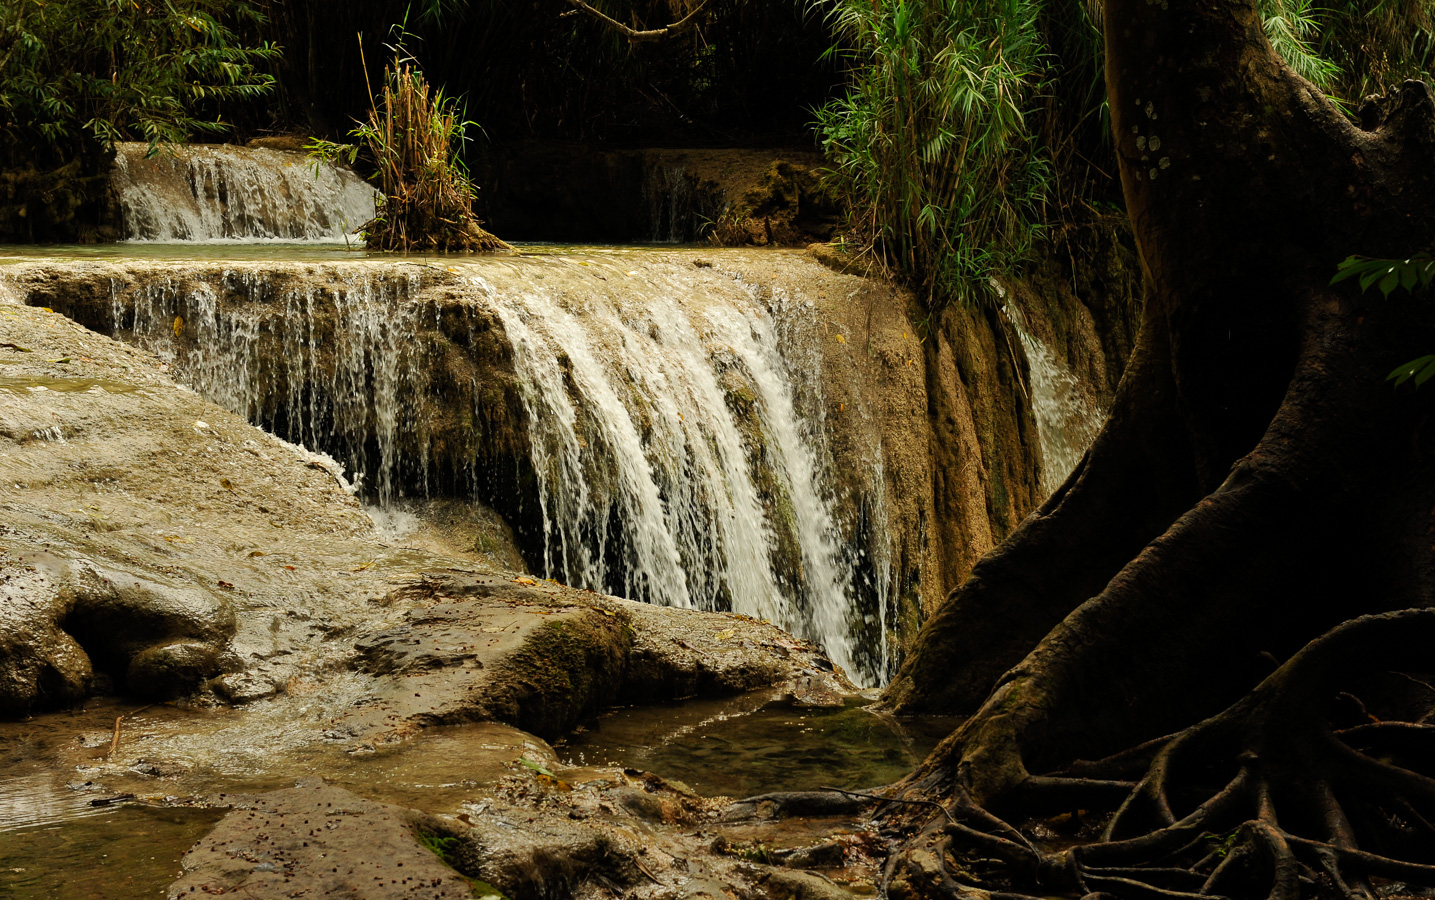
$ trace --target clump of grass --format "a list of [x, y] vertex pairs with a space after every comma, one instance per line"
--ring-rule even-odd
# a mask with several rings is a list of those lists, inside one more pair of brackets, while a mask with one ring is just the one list
[[849, 92], [818, 111], [818, 127], [827, 156], [836, 164], [834, 180], [854, 211], [854, 231], [899, 274], [917, 285], [930, 310], [950, 300], [973, 302], [989, 297], [991, 275], [1011, 269], [1028, 252], [1037, 233], [1050, 178], [1046, 157], [1036, 150], [1026, 119], [1033, 89], [1040, 80], [1043, 47], [1035, 25], [1039, 5], [1033, 0], [826, 0], [829, 19], [852, 63]]
[[[367, 121], [350, 132], [367, 153], [375, 167], [373, 178], [383, 195], [374, 218], [362, 228], [369, 249], [389, 250], [488, 251], [513, 249], [508, 244], [483, 229], [471, 210], [476, 192], [460, 156], [469, 125], [457, 99], [430, 85], [413, 60], [396, 53], [393, 62], [385, 68], [384, 83], [369, 112]], [[318, 156], [327, 160], [346, 153], [352, 163], [360, 145], [340, 145], [315, 140], [309, 147]]]

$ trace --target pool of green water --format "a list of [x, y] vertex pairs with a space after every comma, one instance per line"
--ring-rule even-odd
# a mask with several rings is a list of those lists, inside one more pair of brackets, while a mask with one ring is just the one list
[[0, 896], [17, 900], [153, 900], [164, 895], [166, 886], [179, 875], [182, 855], [224, 815], [224, 810], [135, 806], [119, 806], [102, 813], [0, 832]]
[[823, 708], [803, 707], [779, 698], [739, 698], [731, 700], [693, 701], [673, 706], [639, 707], [612, 711], [556, 747], [562, 759], [573, 765], [620, 765], [650, 771], [711, 796], [745, 797], [768, 792], [825, 788], [864, 789], [888, 784], [908, 774], [954, 726], [950, 720], [905, 721], [870, 711], [865, 701], [853, 697], [840, 707]]

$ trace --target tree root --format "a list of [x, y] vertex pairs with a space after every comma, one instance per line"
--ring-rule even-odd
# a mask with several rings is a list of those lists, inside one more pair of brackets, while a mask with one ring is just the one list
[[[1421, 722], [1379, 721], [1347, 690], [1363, 677], [1428, 664], [1435, 641], [1435, 610], [1420, 609], [1350, 620], [1310, 644], [1233, 707], [1192, 727], [1105, 760], [1075, 763], [1060, 772], [1029, 779], [995, 801], [1005, 819], [976, 805], [952, 776], [943, 803], [931, 801], [932, 781], [899, 785], [891, 803], [877, 810], [895, 846], [886, 870], [887, 894], [895, 900], [935, 897], [1029, 897], [1059, 893], [1139, 900], [1224, 897], [1293, 900], [1308, 897], [1373, 900], [1383, 879], [1435, 887], [1435, 776], [1435, 727]], [[1111, 810], [1099, 835], [1088, 827], [1073, 846], [1059, 847], [1042, 817]], [[1339, 729], [1330, 720], [1354, 710], [1367, 721]]]

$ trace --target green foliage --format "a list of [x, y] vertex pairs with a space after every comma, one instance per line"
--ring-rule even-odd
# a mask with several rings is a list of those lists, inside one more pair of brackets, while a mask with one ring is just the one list
[[[480, 227], [472, 212], [475, 191], [461, 157], [469, 125], [458, 102], [441, 88], [432, 89], [413, 60], [397, 49], [392, 63], [386, 66], [383, 86], [365, 121], [350, 132], [368, 153], [382, 197], [375, 217], [362, 230], [370, 250], [498, 250], [510, 247]], [[308, 145], [312, 156], [329, 162], [341, 155], [354, 162], [360, 147], [315, 140]]]
[[1326, 10], [1316, 6], [1312, 0], [1259, 0], [1258, 6], [1267, 36], [1272, 46], [1286, 61], [1295, 72], [1326, 92], [1332, 90], [1341, 74], [1340, 65], [1320, 54], [1319, 44], [1321, 33], [1320, 13]]
[[1418, 257], [1407, 259], [1376, 259], [1352, 256], [1338, 264], [1337, 273], [1331, 280], [1332, 285], [1353, 277], [1358, 277], [1362, 293], [1376, 284], [1386, 298], [1398, 288], [1413, 292], [1417, 286], [1426, 289], [1435, 278], [1435, 259]]
[[1435, 12], [1427, 0], [1350, 0], [1322, 6], [1311, 0], [1257, 0], [1269, 40], [1294, 71], [1326, 92], [1339, 104], [1349, 108], [1369, 94], [1380, 93], [1393, 84], [1408, 78], [1429, 80], [1435, 63]]
[[1428, 0], [1339, 0], [1316, 14], [1321, 23], [1317, 50], [1335, 65], [1340, 73], [1333, 92], [1349, 101], [1357, 101], [1368, 95], [1382, 93], [1389, 87], [1406, 79], [1431, 80], [1435, 70], [1435, 6]]
[[[1353, 277], [1358, 278], [1362, 293], [1377, 285], [1386, 299], [1398, 288], [1413, 293], [1418, 289], [1427, 291], [1435, 277], [1435, 258], [1417, 257], [1406, 259], [1386, 259], [1351, 256], [1340, 263], [1330, 283], [1335, 284]], [[1416, 386], [1420, 386], [1435, 376], [1435, 355], [1426, 355], [1398, 366], [1386, 377], [1398, 386], [1413, 378]]]
[[419, 832], [418, 837], [421, 844], [447, 863], [450, 863], [452, 854], [459, 844], [459, 838], [451, 836], [442, 836], [423, 832]]
[[517, 760], [519, 764], [533, 771], [538, 774], [544, 775], [550, 778], [556, 778], [553, 772], [544, 767], [540, 764], [532, 761], [525, 757], [521, 757]]
[[1417, 387], [1422, 385], [1432, 377], [1435, 377], [1435, 355], [1426, 355], [1406, 363], [1398, 367], [1387, 376], [1387, 380], [1394, 380], [1397, 387], [1413, 377]]
[[853, 209], [855, 229], [896, 271], [920, 286], [930, 308], [952, 299], [967, 303], [989, 296], [991, 275], [1009, 269], [1031, 247], [1048, 187], [1049, 167], [1035, 150], [1026, 119], [1033, 88], [1039, 82], [1042, 46], [1035, 29], [1037, 5], [1033, 0], [829, 0], [828, 13], [833, 30], [845, 40], [852, 67], [850, 90], [820, 110], [817, 123], [823, 146], [836, 167], [834, 181]]
[[[930, 307], [949, 299], [969, 302], [989, 295], [990, 276], [1010, 271], [1021, 261], [1044, 226], [1072, 218], [1072, 210], [1114, 198], [1116, 189], [1104, 92], [1100, 1], [1055, 4], [1038, 0], [813, 0], [814, 7], [825, 11], [849, 66], [849, 90], [818, 111], [818, 133], [835, 169], [834, 183], [854, 211], [853, 236], [874, 249], [896, 272], [921, 288]], [[1318, 5], [1317, 0], [1256, 0], [1269, 40], [1295, 71], [1349, 107], [1363, 95], [1404, 77], [1428, 77], [1435, 57], [1435, 6], [1428, 0], [1346, 0], [1336, 5]]]
[[218, 108], [224, 101], [253, 99], [271, 91], [275, 80], [260, 68], [278, 57], [281, 49], [270, 43], [240, 42], [231, 26], [261, 21], [255, 5], [247, 0], [8, 0], [0, 5], [0, 136], [14, 151], [70, 157], [97, 143], [106, 150], [119, 140], [147, 140], [152, 150], [161, 142], [181, 142], [196, 133], [215, 133], [226, 128]]
[[1211, 852], [1221, 859], [1226, 858], [1237, 843], [1240, 833], [1239, 831], [1234, 831], [1224, 834], [1219, 834], [1208, 832], [1201, 835], [1201, 839], [1205, 841]]

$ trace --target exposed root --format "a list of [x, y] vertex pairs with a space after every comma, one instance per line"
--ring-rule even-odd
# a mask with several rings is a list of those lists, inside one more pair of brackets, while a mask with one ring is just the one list
[[[1137, 900], [1160, 900], [1220, 896], [1234, 898], [1374, 900], [1388, 880], [1435, 887], [1435, 776], [1435, 727], [1415, 721], [1382, 721], [1347, 688], [1400, 665], [1418, 671], [1435, 645], [1435, 610], [1409, 610], [1349, 621], [1313, 642], [1229, 710], [1173, 735], [1102, 761], [1077, 763], [1058, 773], [1030, 778], [997, 801], [1001, 812], [1024, 825], [1025, 831], [973, 803], [959, 784], [941, 805], [929, 799], [879, 809], [896, 848], [886, 869], [887, 893], [896, 900], [936, 897], [1029, 897], [1068, 893]], [[1057, 812], [1070, 822], [1079, 809], [1089, 825], [1063, 848], [1046, 825]], [[1089, 822], [1093, 810], [1111, 810], [1099, 834]], [[1352, 714], [1364, 723], [1340, 728], [1331, 722]], [[906, 785], [906, 801], [933, 786]]]

